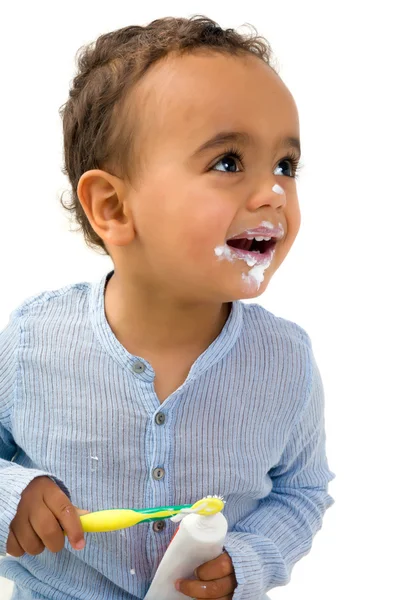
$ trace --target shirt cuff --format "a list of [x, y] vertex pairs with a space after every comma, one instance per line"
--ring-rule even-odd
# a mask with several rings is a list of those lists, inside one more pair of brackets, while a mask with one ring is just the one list
[[237, 586], [234, 591], [233, 600], [254, 600], [265, 599], [265, 591], [259, 592], [262, 585], [262, 574], [259, 563], [259, 558], [250, 544], [243, 539], [243, 534], [234, 532], [228, 533], [224, 542], [224, 549], [229, 555], [232, 561], [237, 582]]

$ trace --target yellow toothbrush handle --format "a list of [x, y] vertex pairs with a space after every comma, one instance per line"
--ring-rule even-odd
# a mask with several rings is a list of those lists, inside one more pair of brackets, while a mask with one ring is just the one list
[[137, 511], [130, 509], [109, 509], [91, 512], [80, 516], [81, 523], [84, 532], [103, 532], [119, 530], [130, 527], [144, 521], [153, 521], [159, 519], [168, 519], [177, 514], [183, 509], [190, 507], [189, 512], [196, 512], [201, 515], [206, 516], [214, 514], [224, 509], [224, 502], [222, 497], [214, 496], [208, 496], [192, 505], [184, 505], [172, 507], [163, 507], [152, 509], [142, 509], [146, 512]]
[[136, 512], [130, 509], [111, 509], [105, 510], [97, 511], [80, 516], [83, 529], [86, 532], [100, 532], [113, 531], [126, 528], [136, 524], [148, 517], [148, 515], [144, 515]]

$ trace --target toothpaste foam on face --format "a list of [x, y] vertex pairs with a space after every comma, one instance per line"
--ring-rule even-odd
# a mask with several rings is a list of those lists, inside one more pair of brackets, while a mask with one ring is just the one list
[[264, 280], [264, 275], [265, 271], [270, 265], [272, 261], [273, 253], [270, 260], [264, 264], [254, 266], [247, 275], [244, 272], [242, 275], [242, 279], [247, 283], [251, 284], [255, 282], [257, 286], [257, 290], [259, 289], [261, 284]]
[[271, 252], [271, 257], [262, 263], [257, 265], [257, 259], [251, 256], [241, 257], [237, 256], [229, 246], [226, 243], [225, 245], [216, 247], [214, 250], [215, 255], [220, 259], [225, 259], [232, 263], [235, 260], [243, 260], [250, 267], [252, 267], [248, 274], [242, 272], [242, 278], [246, 283], [252, 285], [254, 282], [257, 286], [257, 290], [259, 289], [261, 284], [264, 280], [264, 272], [271, 264], [275, 251], [274, 247]]

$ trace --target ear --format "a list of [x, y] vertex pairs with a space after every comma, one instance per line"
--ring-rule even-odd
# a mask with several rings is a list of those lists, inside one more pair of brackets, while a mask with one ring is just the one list
[[132, 242], [135, 235], [131, 211], [125, 199], [126, 195], [126, 187], [123, 180], [102, 170], [95, 169], [87, 171], [80, 178], [77, 189], [77, 195], [84, 211], [93, 229], [107, 245], [124, 246]]

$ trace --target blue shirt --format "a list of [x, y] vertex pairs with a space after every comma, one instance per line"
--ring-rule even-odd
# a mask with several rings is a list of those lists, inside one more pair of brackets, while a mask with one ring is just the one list
[[[12, 313], [9, 323], [0, 336], [0, 555], [5, 556], [9, 525], [16, 513], [21, 493], [34, 477], [46, 474], [54, 478], [75, 506], [92, 511], [110, 508], [137, 508], [190, 504], [209, 494], [224, 495], [228, 532], [224, 547], [232, 559], [238, 584], [233, 600], [258, 600], [271, 588], [288, 584], [294, 564], [310, 551], [314, 535], [322, 526], [323, 514], [335, 502], [327, 492], [328, 482], [336, 477], [328, 468], [325, 447], [323, 386], [308, 334], [297, 324], [278, 317], [256, 304], [235, 301], [222, 332], [192, 366], [185, 382], [160, 405], [154, 389], [154, 369], [145, 359], [130, 354], [114, 336], [104, 312], [104, 289], [112, 271], [99, 282], [71, 285], [30, 298]], [[0, 560], [0, 574], [16, 582], [13, 599], [102, 600], [142, 600], [178, 524], [166, 520], [164, 529], [145, 522], [121, 531], [85, 535], [87, 544], [83, 551], [73, 550], [67, 539], [64, 550], [54, 554], [46, 549], [38, 556], [6, 557]], [[166, 419], [155, 418], [162, 412]]]

